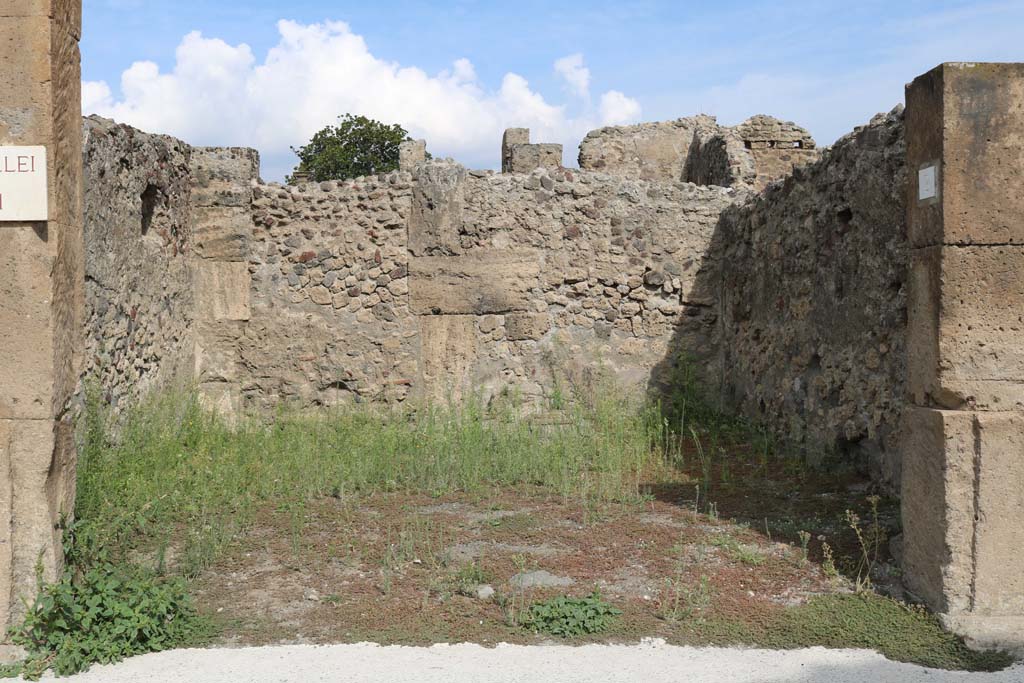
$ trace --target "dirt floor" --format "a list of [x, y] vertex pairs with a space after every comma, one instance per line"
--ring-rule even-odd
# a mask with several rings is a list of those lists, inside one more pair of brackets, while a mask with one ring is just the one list
[[[559, 595], [586, 596], [594, 592], [623, 612], [611, 631], [591, 640], [632, 642], [644, 637], [660, 637], [671, 643], [721, 642], [722, 624], [761, 624], [786, 607], [805, 603], [811, 596], [850, 592], [861, 548], [844, 514], [848, 508], [859, 512], [866, 528], [871, 519], [868, 485], [857, 478], [817, 480], [803, 473], [751, 469], [746, 472], [682, 475], [673, 483], [652, 487], [643, 502], [590, 504], [561, 499], [539, 490], [491, 491], [442, 497], [397, 493], [325, 498], [299, 510], [267, 509], [193, 585], [200, 607], [221, 625], [221, 644], [336, 643], [369, 641], [385, 644], [422, 644], [439, 642], [536, 643], [551, 640], [521, 626], [530, 603]], [[872, 550], [876, 588], [898, 590], [891, 576], [887, 542]], [[881, 501], [878, 527], [888, 537], [894, 512]], [[824, 542], [830, 546], [840, 576], [822, 564]]]

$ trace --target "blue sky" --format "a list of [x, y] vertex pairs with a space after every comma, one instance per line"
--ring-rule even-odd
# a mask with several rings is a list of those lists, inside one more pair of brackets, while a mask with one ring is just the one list
[[540, 138], [566, 143], [568, 162], [585, 130], [602, 124], [669, 119], [704, 111], [730, 124], [760, 112], [802, 123], [823, 145], [903, 100], [903, 84], [941, 61], [1024, 61], [1024, 1], [794, 2], [619, 2], [560, 0], [506, 2], [376, 2], [175, 0], [84, 0], [83, 72], [86, 108], [156, 132], [170, 132], [195, 144], [255, 145], [264, 155], [264, 177], [278, 180], [293, 164], [288, 146], [300, 144], [334, 115], [353, 110], [405, 125], [416, 137], [426, 137], [432, 153], [453, 156], [472, 166], [496, 166], [501, 127], [528, 124]]

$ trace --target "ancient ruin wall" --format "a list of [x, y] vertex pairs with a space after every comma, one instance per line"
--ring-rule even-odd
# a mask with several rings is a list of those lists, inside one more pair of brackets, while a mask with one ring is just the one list
[[175, 138], [149, 134], [93, 116], [84, 121], [84, 189], [86, 296], [86, 336], [85, 374], [99, 386], [115, 410], [125, 401], [139, 398], [150, 389], [178, 377], [190, 378], [193, 349], [194, 302], [193, 297], [193, 216], [190, 166], [191, 148]]
[[380, 177], [297, 186], [262, 185], [255, 188], [253, 243], [247, 270], [253, 275], [249, 319], [237, 322], [234, 334], [221, 338], [217, 353], [225, 355], [240, 407], [261, 410], [284, 399], [304, 405], [330, 405], [354, 401], [455, 400], [475, 394], [485, 401], [513, 392], [526, 402], [539, 402], [569, 388], [574, 368], [605, 366], [622, 381], [641, 386], [666, 352], [689, 299], [695, 296], [695, 278], [721, 210], [735, 201], [734, 192], [679, 183], [660, 184], [589, 173], [540, 169], [528, 175], [468, 171], [447, 161], [419, 166], [416, 176], [403, 171]]
[[[825, 158], [753, 201], [742, 183], [733, 188], [555, 168], [504, 174], [468, 170], [441, 160], [384, 176], [293, 186], [259, 183], [256, 153], [245, 149], [199, 148], [103, 122], [90, 122], [86, 159], [91, 185], [88, 215], [91, 353], [111, 395], [127, 397], [173, 373], [194, 380], [210, 404], [228, 413], [267, 410], [282, 402], [314, 407], [366, 401], [458, 400], [473, 393], [485, 400], [511, 393], [540, 404], [602, 366], [625, 384], [663, 389], [671, 378], [671, 360], [683, 352], [728, 402], [815, 453], [833, 451], [870, 455], [877, 469], [892, 477], [892, 434], [903, 391], [903, 297], [902, 140], [900, 118], [892, 115], [841, 141]], [[742, 140], [729, 128], [733, 151]]]
[[753, 188], [757, 183], [758, 172], [753, 155], [746, 149], [744, 141], [735, 129], [716, 125], [700, 126], [695, 132], [683, 171], [683, 176], [687, 181], [702, 185], [714, 185], [726, 187]]
[[666, 182], [681, 180], [701, 185], [714, 185], [763, 191], [771, 182], [785, 178], [796, 168], [814, 161], [821, 155], [811, 135], [800, 126], [765, 115], [754, 116], [734, 127], [719, 125], [714, 116], [700, 115], [673, 121], [603, 128], [590, 132], [580, 145], [579, 164], [584, 169]]
[[699, 115], [665, 122], [644, 123], [628, 126], [607, 127], [591, 131], [580, 144], [579, 163], [581, 169], [618, 174], [640, 179], [673, 182], [683, 179], [683, 172], [695, 133], [699, 128], [716, 126], [714, 117]]
[[[538, 399], [585, 384], [603, 367], [623, 386], [645, 386], [655, 365], [664, 357], [689, 305], [705, 294], [697, 290], [697, 277], [721, 211], [736, 200], [733, 192], [681, 183], [661, 183], [571, 170], [539, 171], [526, 175], [468, 174], [458, 192], [459, 231], [434, 231], [430, 220], [410, 224], [411, 236], [428, 233], [424, 251], [411, 259], [411, 293], [414, 312], [421, 316], [425, 367], [454, 368], [455, 392], [482, 387], [490, 396], [509, 388], [528, 398]], [[469, 339], [473, 351], [429, 359], [435, 336], [448, 337], [453, 331]], [[471, 283], [478, 295], [450, 295], [449, 283]]]
[[243, 408], [261, 409], [282, 401], [328, 406], [346, 402], [405, 399], [415, 376], [418, 345], [408, 303], [408, 259], [406, 226], [412, 203], [411, 175], [397, 172], [384, 177], [286, 187], [274, 184], [255, 187], [253, 207], [253, 245], [247, 266], [252, 277], [252, 299], [250, 319], [240, 325], [236, 340], [228, 340], [236, 353], [235, 368]]
[[809, 132], [792, 122], [782, 121], [766, 115], [756, 115], [731, 129], [742, 142], [752, 159], [755, 170], [753, 186], [756, 191], [763, 191], [771, 182], [788, 177], [795, 168], [817, 160], [820, 154]]
[[812, 459], [834, 452], [870, 464], [874, 473], [893, 485], [898, 479], [897, 428], [906, 398], [906, 292], [908, 249], [905, 222], [905, 153], [901, 110], [897, 110], [839, 140], [818, 162], [804, 168], [749, 203], [724, 214], [716, 240], [722, 266], [719, 274], [720, 314], [721, 393], [726, 403], [773, 429], [786, 440], [803, 448]]

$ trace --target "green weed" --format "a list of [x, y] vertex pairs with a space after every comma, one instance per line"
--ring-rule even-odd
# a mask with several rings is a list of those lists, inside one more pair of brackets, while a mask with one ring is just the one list
[[764, 564], [767, 559], [764, 553], [760, 549], [755, 546], [744, 544], [740, 542], [735, 538], [727, 534], [719, 534], [712, 537], [709, 541], [711, 545], [718, 547], [724, 550], [731, 559], [750, 566], [760, 566]]
[[536, 602], [531, 605], [523, 625], [537, 633], [569, 638], [604, 632], [610, 628], [622, 612], [601, 599], [600, 594], [596, 591], [589, 596], [582, 598], [574, 598], [562, 596], [541, 602]]
[[712, 594], [709, 577], [702, 574], [696, 586], [687, 584], [680, 573], [676, 576], [665, 580], [665, 590], [660, 597], [657, 616], [663, 620], [676, 623], [696, 618], [711, 605]]
[[22, 623], [12, 630], [12, 642], [25, 648], [28, 653], [27, 659], [0, 672], [7, 675], [38, 679], [45, 670], [51, 669], [59, 676], [72, 674], [88, 669], [90, 665], [113, 663], [134, 655], [203, 643], [213, 635], [211, 622], [197, 614], [187, 593], [185, 582], [179, 578], [166, 578], [136, 567], [103, 563], [77, 576], [69, 569], [57, 583], [42, 586], [34, 603], [30, 605]]

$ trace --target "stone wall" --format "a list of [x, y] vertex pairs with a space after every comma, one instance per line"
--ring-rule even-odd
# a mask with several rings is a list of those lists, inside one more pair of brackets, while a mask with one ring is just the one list
[[720, 126], [714, 116], [700, 115], [673, 121], [602, 128], [589, 133], [580, 145], [579, 168], [666, 182], [682, 180], [702, 185], [717, 185], [763, 191], [771, 182], [787, 177], [793, 169], [816, 160], [820, 154], [808, 131], [791, 122], [784, 122], [769, 116], [757, 115], [734, 127]]
[[683, 171], [696, 132], [699, 128], [716, 126], [714, 117], [702, 115], [663, 122], [644, 123], [628, 126], [607, 127], [591, 131], [580, 144], [579, 165], [581, 169], [613, 174], [619, 174], [641, 179], [673, 182], [683, 179]]
[[664, 184], [575, 171], [539, 169], [529, 175], [468, 171], [450, 161], [419, 165], [416, 172], [300, 186], [260, 185], [254, 188], [252, 248], [248, 254], [251, 306], [203, 350], [232, 403], [243, 410], [263, 410], [283, 400], [310, 407], [356, 401], [457, 400], [476, 392], [484, 402], [512, 392], [535, 404], [566, 388], [567, 374], [556, 369], [569, 361], [581, 368], [603, 365], [625, 382], [642, 386], [668, 346], [694, 288], [695, 278], [721, 210], [737, 200], [734, 192], [679, 183]]
[[413, 382], [419, 348], [408, 300], [408, 238], [406, 228], [411, 209], [413, 191], [410, 173], [396, 171], [386, 176], [297, 186], [263, 185], [255, 187], [253, 209], [253, 245], [247, 266], [252, 288], [251, 316], [239, 326], [236, 338], [229, 340], [237, 353], [232, 368], [244, 409], [262, 409], [284, 400], [306, 406], [333, 405], [344, 402], [405, 399]]
[[753, 184], [755, 190], [762, 191], [772, 182], [789, 176], [793, 169], [816, 160], [819, 156], [814, 140], [806, 130], [791, 122], [784, 122], [769, 116], [757, 115], [736, 126], [734, 131], [749, 152], [756, 172]]
[[819, 162], [797, 170], [791, 178], [724, 215], [715, 239], [722, 270], [707, 274], [719, 296], [720, 393], [726, 404], [770, 427], [791, 444], [801, 447], [813, 461], [832, 452], [869, 465], [875, 474], [893, 486], [898, 480], [898, 424], [906, 397], [906, 287], [908, 250], [905, 222], [905, 156], [902, 113], [897, 109], [838, 141]]
[[[674, 356], [683, 351], [728, 403], [775, 427], [807, 450], [842, 451], [892, 476], [892, 428], [903, 385], [903, 251], [901, 210], [902, 136], [896, 114], [841, 141], [823, 160], [751, 202], [755, 170], [738, 129], [723, 129], [707, 116], [694, 136], [687, 169], [707, 168], [707, 184], [648, 180], [624, 174], [542, 167], [525, 174], [467, 170], [449, 160], [420, 163], [384, 176], [290, 186], [260, 183], [256, 153], [246, 149], [200, 148], [99, 120], [87, 121], [90, 362], [115, 404], [174, 376], [195, 381], [208, 403], [228, 414], [268, 410], [282, 402], [325, 407], [347, 402], [461, 399], [475, 392], [486, 402], [509, 392], [538, 405], [601, 366], [627, 385], [666, 389]], [[529, 144], [525, 129], [506, 137], [507, 151]], [[709, 152], [717, 140], [725, 144], [717, 158]]]
[[194, 343], [193, 254], [194, 243], [192, 193], [191, 148], [172, 137], [152, 135], [93, 116], [84, 123], [86, 316], [87, 328], [95, 332], [86, 338], [85, 373], [97, 383], [116, 411], [125, 400], [132, 401], [156, 386], [181, 378], [190, 378]]
[[194, 148], [190, 166], [193, 188], [192, 202], [195, 210], [196, 268], [193, 288], [196, 308], [194, 381], [210, 406], [227, 415], [237, 414], [241, 408], [237, 388], [235, 345], [251, 314], [252, 284], [250, 265], [259, 247], [255, 240], [252, 210], [259, 169], [259, 156], [252, 148]]

